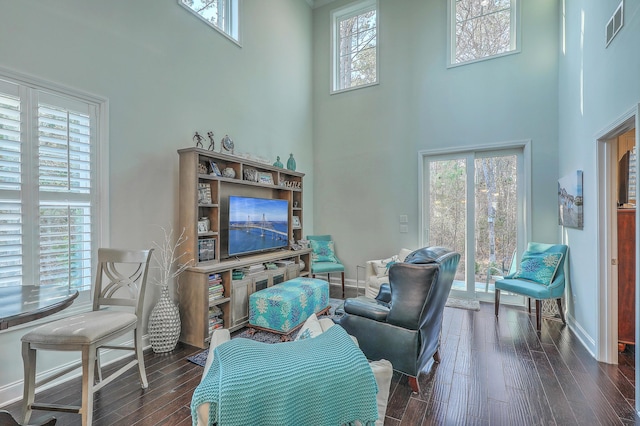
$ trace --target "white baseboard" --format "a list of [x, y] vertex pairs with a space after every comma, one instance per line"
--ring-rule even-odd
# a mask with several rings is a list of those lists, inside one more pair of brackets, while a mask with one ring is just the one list
[[576, 322], [575, 318], [566, 312], [565, 317], [568, 326], [585, 348], [595, 359], [597, 359], [596, 352], [597, 354], [595, 340]]

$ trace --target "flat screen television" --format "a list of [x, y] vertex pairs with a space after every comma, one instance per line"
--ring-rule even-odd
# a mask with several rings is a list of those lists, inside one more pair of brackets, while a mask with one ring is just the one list
[[289, 204], [287, 200], [233, 196], [229, 196], [228, 211], [228, 256], [238, 256], [252, 253], [276, 250], [288, 247], [289, 243], [288, 237], [289, 233]]

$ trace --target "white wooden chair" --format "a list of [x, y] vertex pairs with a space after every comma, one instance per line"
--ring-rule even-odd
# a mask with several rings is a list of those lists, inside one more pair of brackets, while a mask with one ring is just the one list
[[[24, 369], [23, 423], [27, 425], [33, 410], [62, 411], [79, 413], [82, 417], [82, 425], [89, 426], [92, 422], [94, 393], [134, 366], [138, 366], [142, 388], [148, 387], [144, 363], [141, 331], [143, 303], [149, 264], [153, 250], [142, 250], [136, 251], [101, 248], [98, 252], [98, 265], [93, 292], [93, 306], [92, 311], [51, 322], [36, 328], [22, 337], [22, 353]], [[82, 366], [82, 397], [81, 406], [67, 406], [34, 402], [36, 388], [60, 377]], [[79, 351], [83, 354], [81, 362], [43, 379], [36, 384], [36, 354], [38, 350], [57, 351]], [[100, 369], [100, 349], [132, 350], [136, 358], [103, 380]], [[112, 341], [133, 330], [133, 346], [114, 345]]]

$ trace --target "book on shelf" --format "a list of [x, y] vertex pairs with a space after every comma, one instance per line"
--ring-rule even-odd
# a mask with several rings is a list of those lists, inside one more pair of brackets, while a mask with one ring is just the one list
[[218, 306], [214, 306], [209, 309], [209, 315], [208, 320], [209, 324], [209, 332], [210, 334], [216, 329], [225, 327], [224, 326], [223, 311]]
[[224, 298], [224, 294], [221, 292], [219, 293], [210, 293], [209, 296], [209, 300], [210, 302]]
[[209, 309], [209, 316], [210, 318], [213, 317], [221, 316], [223, 313], [219, 306], [214, 306], [210, 308]]
[[262, 272], [266, 269], [265, 268], [264, 264], [256, 264], [248, 267], [242, 269], [242, 270], [245, 274], [251, 276]]

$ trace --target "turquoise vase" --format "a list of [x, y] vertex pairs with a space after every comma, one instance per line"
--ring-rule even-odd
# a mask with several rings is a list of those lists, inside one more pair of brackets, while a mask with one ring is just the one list
[[296, 162], [293, 156], [293, 154], [290, 154], [290, 156], [287, 162], [287, 169], [294, 171], [296, 170]]

